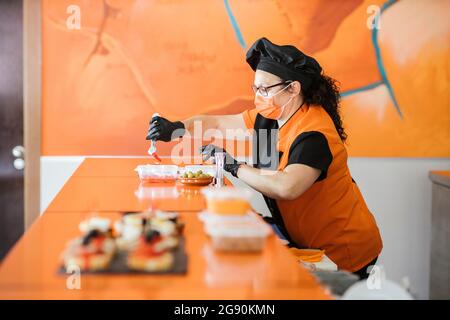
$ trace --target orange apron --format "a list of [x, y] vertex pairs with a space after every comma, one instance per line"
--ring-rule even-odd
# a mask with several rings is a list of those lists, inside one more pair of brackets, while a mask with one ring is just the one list
[[[288, 234], [288, 239], [296, 246], [300, 248], [324, 249], [326, 255], [341, 269], [353, 272], [364, 267], [380, 254], [382, 247], [382, 240], [375, 220], [367, 206], [358, 187], [351, 177], [347, 164], [347, 151], [336, 130], [332, 120], [322, 107], [303, 105], [279, 130], [278, 135], [277, 150], [281, 155], [277, 170], [284, 170], [288, 163], [289, 150], [296, 137], [304, 132], [313, 131], [318, 131], [326, 137], [333, 159], [328, 169], [327, 178], [316, 182], [305, 192], [295, 200], [272, 200], [276, 208], [269, 208], [273, 214], [277, 210], [281, 216], [283, 228]], [[248, 129], [253, 129], [257, 115], [256, 109], [246, 110], [242, 115]]]

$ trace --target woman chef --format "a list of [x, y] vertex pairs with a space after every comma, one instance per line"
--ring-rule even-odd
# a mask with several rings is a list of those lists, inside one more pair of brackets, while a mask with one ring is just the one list
[[[334, 79], [323, 74], [321, 67], [315, 59], [306, 55], [293, 46], [274, 44], [264, 37], [254, 43], [247, 53], [246, 61], [255, 72], [253, 88], [255, 95], [255, 107], [240, 114], [216, 116], [196, 116], [183, 121], [172, 122], [162, 117], [154, 117], [151, 121], [147, 139], [167, 141], [183, 135], [188, 130], [192, 135], [194, 121], [201, 121], [204, 129], [217, 129], [223, 132], [232, 129], [254, 129], [254, 156], [256, 164], [252, 166], [237, 162], [227, 153], [224, 169], [242, 180], [263, 195], [276, 225], [293, 247], [322, 249], [329, 258], [341, 269], [353, 272], [363, 278], [368, 277], [367, 268], [375, 263], [382, 249], [382, 242], [377, 225], [347, 167], [348, 156], [344, 143], [347, 136], [344, 130], [339, 112], [340, 95]], [[202, 147], [202, 153], [207, 159], [220, 149], [212, 145]]]

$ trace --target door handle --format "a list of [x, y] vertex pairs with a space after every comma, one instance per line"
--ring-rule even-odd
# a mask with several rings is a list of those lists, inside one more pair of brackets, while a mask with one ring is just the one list
[[20, 146], [15, 146], [12, 150], [12, 154], [15, 158], [13, 162], [13, 165], [16, 170], [23, 170], [25, 166], [24, 155], [25, 157], [25, 151], [24, 147], [19, 145]]

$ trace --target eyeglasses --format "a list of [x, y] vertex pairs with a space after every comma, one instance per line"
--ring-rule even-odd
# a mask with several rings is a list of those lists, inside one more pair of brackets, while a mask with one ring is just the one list
[[268, 96], [268, 92], [271, 88], [282, 85], [292, 83], [292, 81], [291, 80], [287, 80], [270, 86], [264, 87], [266, 86], [260, 86], [258, 87], [253, 84], [252, 87], [252, 89], [256, 95], [257, 91], [258, 92], [263, 96], [266, 97]]

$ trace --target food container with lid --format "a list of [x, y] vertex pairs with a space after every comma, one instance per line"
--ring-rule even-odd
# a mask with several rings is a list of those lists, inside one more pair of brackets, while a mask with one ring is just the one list
[[205, 232], [210, 236], [212, 243], [212, 247], [216, 250], [221, 251], [244, 252], [258, 252], [263, 249], [266, 239], [272, 232], [269, 226], [258, 218], [250, 215], [248, 219], [235, 219], [226, 221], [212, 220], [205, 222]]
[[145, 183], [158, 182], [173, 182], [177, 179], [178, 173], [178, 165], [152, 165], [148, 164], [146, 165], [141, 165], [137, 166], [135, 170], [138, 174], [141, 181]]
[[251, 191], [245, 188], [239, 187], [222, 187], [220, 188], [206, 188], [202, 190], [202, 192], [206, 199], [207, 207], [207, 211], [214, 214], [231, 215], [243, 215], [250, 211], [251, 207], [250, 202], [252, 195]]

